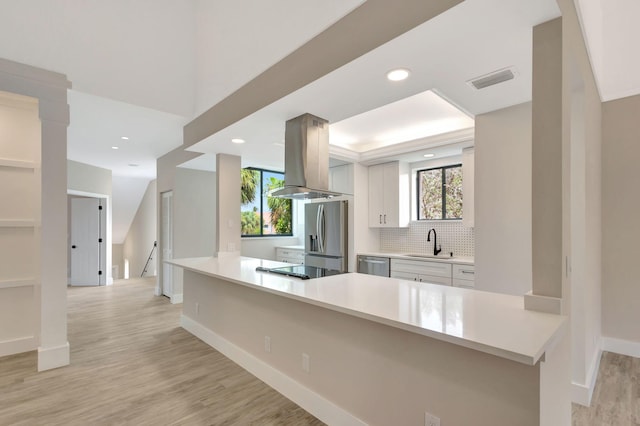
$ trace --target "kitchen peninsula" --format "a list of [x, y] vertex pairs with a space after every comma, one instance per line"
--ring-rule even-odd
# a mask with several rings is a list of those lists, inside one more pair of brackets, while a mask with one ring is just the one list
[[308, 280], [302, 280], [256, 271], [256, 266], [274, 267], [287, 265], [279, 262], [237, 256], [179, 259], [168, 262], [184, 269], [184, 298], [182, 326], [328, 424], [423, 425], [426, 412], [441, 418], [445, 425], [550, 424], [563, 416], [564, 407], [557, 395], [569, 391], [569, 377], [563, 377], [569, 357], [567, 342], [567, 323], [565, 317], [524, 310], [521, 297], [352, 273]]

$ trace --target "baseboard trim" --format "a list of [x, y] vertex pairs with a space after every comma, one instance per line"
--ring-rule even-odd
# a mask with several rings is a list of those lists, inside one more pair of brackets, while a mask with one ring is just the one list
[[36, 340], [34, 336], [25, 337], [3, 341], [0, 341], [0, 357], [22, 353], [32, 351], [37, 348]]
[[602, 337], [602, 350], [628, 356], [640, 358], [640, 342], [636, 342], [608, 337]]
[[590, 367], [586, 379], [587, 384], [583, 384], [572, 382], [572, 402], [585, 406], [590, 406], [596, 382], [602, 355], [602, 350], [598, 349], [595, 354], [590, 364]]
[[70, 347], [68, 341], [65, 344], [57, 346], [44, 348], [45, 347], [38, 347], [38, 371], [43, 371], [65, 366], [70, 364]]
[[181, 318], [181, 327], [214, 348], [277, 391], [303, 408], [326, 424], [332, 424], [360, 426], [366, 426], [364, 422], [330, 401], [299, 383], [267, 363], [225, 339], [206, 327], [183, 314]]
[[170, 299], [172, 304], [178, 304], [183, 303], [183, 294], [181, 293], [179, 294], [173, 294], [171, 298]]

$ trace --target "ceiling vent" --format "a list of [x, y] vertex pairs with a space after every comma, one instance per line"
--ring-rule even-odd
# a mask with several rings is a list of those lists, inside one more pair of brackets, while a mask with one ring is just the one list
[[468, 84], [479, 90], [490, 86], [514, 79], [518, 74], [517, 70], [513, 67], [509, 67], [504, 69], [498, 70], [482, 76], [477, 77], [467, 81], [467, 85]]

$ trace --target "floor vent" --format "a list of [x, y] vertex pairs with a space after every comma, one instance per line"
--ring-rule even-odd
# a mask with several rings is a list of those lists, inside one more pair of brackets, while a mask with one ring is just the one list
[[504, 69], [498, 70], [482, 76], [477, 77], [467, 81], [467, 85], [468, 84], [479, 90], [490, 86], [514, 79], [518, 74], [514, 67], [510, 67]]

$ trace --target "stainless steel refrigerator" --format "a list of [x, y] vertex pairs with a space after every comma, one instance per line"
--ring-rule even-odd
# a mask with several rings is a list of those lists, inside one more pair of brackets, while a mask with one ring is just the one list
[[347, 210], [347, 200], [326, 202], [310, 203], [305, 205], [305, 265], [336, 270], [346, 272], [347, 268], [347, 249], [348, 245], [347, 228], [348, 219]]

